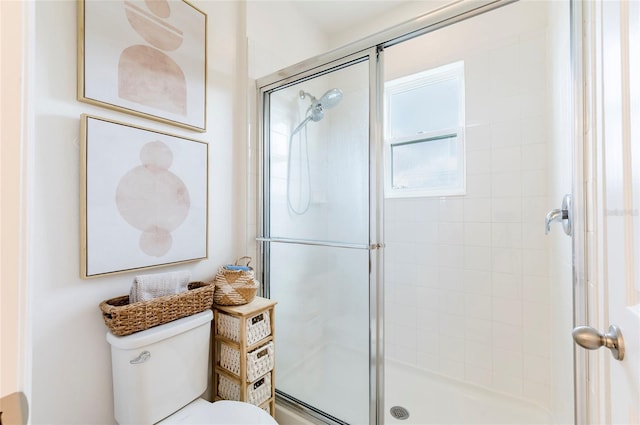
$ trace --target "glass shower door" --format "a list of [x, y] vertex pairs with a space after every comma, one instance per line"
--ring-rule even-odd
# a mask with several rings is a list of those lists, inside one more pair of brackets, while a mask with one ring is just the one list
[[369, 333], [370, 316], [369, 185], [369, 60], [367, 55], [337, 69], [274, 89], [265, 95], [265, 105], [269, 115], [265, 119], [263, 251], [265, 279], [270, 297], [278, 302], [276, 310], [277, 335], [276, 342], [276, 390], [279, 395], [315, 414], [330, 418], [339, 423], [369, 423], [370, 400], [369, 387], [370, 346]]

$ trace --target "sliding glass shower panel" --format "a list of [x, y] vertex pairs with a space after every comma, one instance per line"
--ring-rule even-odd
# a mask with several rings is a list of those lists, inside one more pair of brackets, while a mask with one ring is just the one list
[[276, 389], [331, 416], [352, 424], [368, 424], [369, 393], [368, 290], [369, 276], [368, 272], [369, 254], [367, 250], [271, 243], [271, 298], [278, 301], [276, 312], [278, 328], [276, 366], [277, 374]]
[[369, 113], [368, 60], [331, 73], [291, 85], [270, 94], [269, 147], [270, 188], [269, 192], [270, 236], [276, 238], [367, 244], [369, 235], [369, 161]]
[[265, 277], [270, 297], [278, 302], [276, 313], [278, 326], [276, 391], [282, 396], [320, 415], [349, 423], [369, 423], [370, 396], [369, 391], [369, 322], [369, 263], [369, 56], [339, 68], [277, 89], [268, 95], [267, 150], [265, 205]]

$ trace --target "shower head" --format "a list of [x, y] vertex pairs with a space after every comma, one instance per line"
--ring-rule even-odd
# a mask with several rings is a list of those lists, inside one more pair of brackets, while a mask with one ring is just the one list
[[325, 109], [330, 109], [337, 105], [341, 100], [343, 94], [341, 90], [337, 88], [333, 88], [328, 91], [322, 96], [318, 102]]
[[302, 90], [299, 93], [300, 98], [303, 99], [309, 97], [311, 101], [311, 104], [307, 110], [307, 115], [310, 111], [310, 119], [315, 122], [320, 121], [324, 116], [324, 110], [332, 108], [338, 104], [342, 98], [342, 90], [335, 88], [327, 91], [319, 100], [309, 93]]

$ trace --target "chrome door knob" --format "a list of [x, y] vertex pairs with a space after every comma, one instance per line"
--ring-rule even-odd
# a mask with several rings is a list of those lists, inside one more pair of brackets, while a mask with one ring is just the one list
[[591, 350], [598, 349], [603, 346], [604, 346], [610, 349], [613, 357], [617, 360], [623, 360], [624, 356], [624, 340], [621, 332], [616, 325], [611, 325], [607, 333], [603, 334], [597, 330], [589, 326], [578, 326], [573, 330], [572, 335], [575, 342], [582, 347]]

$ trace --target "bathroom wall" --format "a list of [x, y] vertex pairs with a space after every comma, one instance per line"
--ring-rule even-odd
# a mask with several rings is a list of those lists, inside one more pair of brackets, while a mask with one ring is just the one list
[[545, 238], [542, 224], [547, 206], [549, 167], [548, 159], [549, 139], [549, 71], [547, 7], [545, 2], [519, 2], [389, 49], [385, 57], [385, 78], [390, 79], [461, 59], [465, 61], [466, 143], [466, 195], [424, 198], [386, 199], [386, 280], [387, 358], [549, 407], [552, 390], [551, 339], [551, 298], [548, 259], [549, 240]]
[[[32, 97], [34, 112], [32, 121], [36, 134], [32, 142], [35, 154], [29, 167], [34, 190], [30, 214], [29, 263], [33, 342], [32, 362], [33, 388], [31, 403], [31, 422], [35, 424], [114, 424], [110, 355], [98, 304], [105, 299], [126, 294], [136, 274], [189, 269], [194, 280], [211, 278], [218, 266], [244, 254], [244, 242], [238, 235], [243, 234], [246, 223], [235, 201], [246, 189], [233, 178], [239, 166], [246, 173], [245, 150], [236, 150], [237, 136], [243, 132], [234, 119], [246, 99], [237, 96], [238, 81], [246, 82], [247, 69], [239, 69], [239, 55], [246, 55], [240, 3], [195, 1], [195, 5], [208, 14], [208, 132], [197, 133], [76, 101], [76, 58], [77, 20], [76, 1], [35, 1], [35, 43], [34, 80]], [[182, 265], [84, 280], [79, 278], [79, 168], [79, 117], [84, 112], [209, 142], [209, 259]]]

